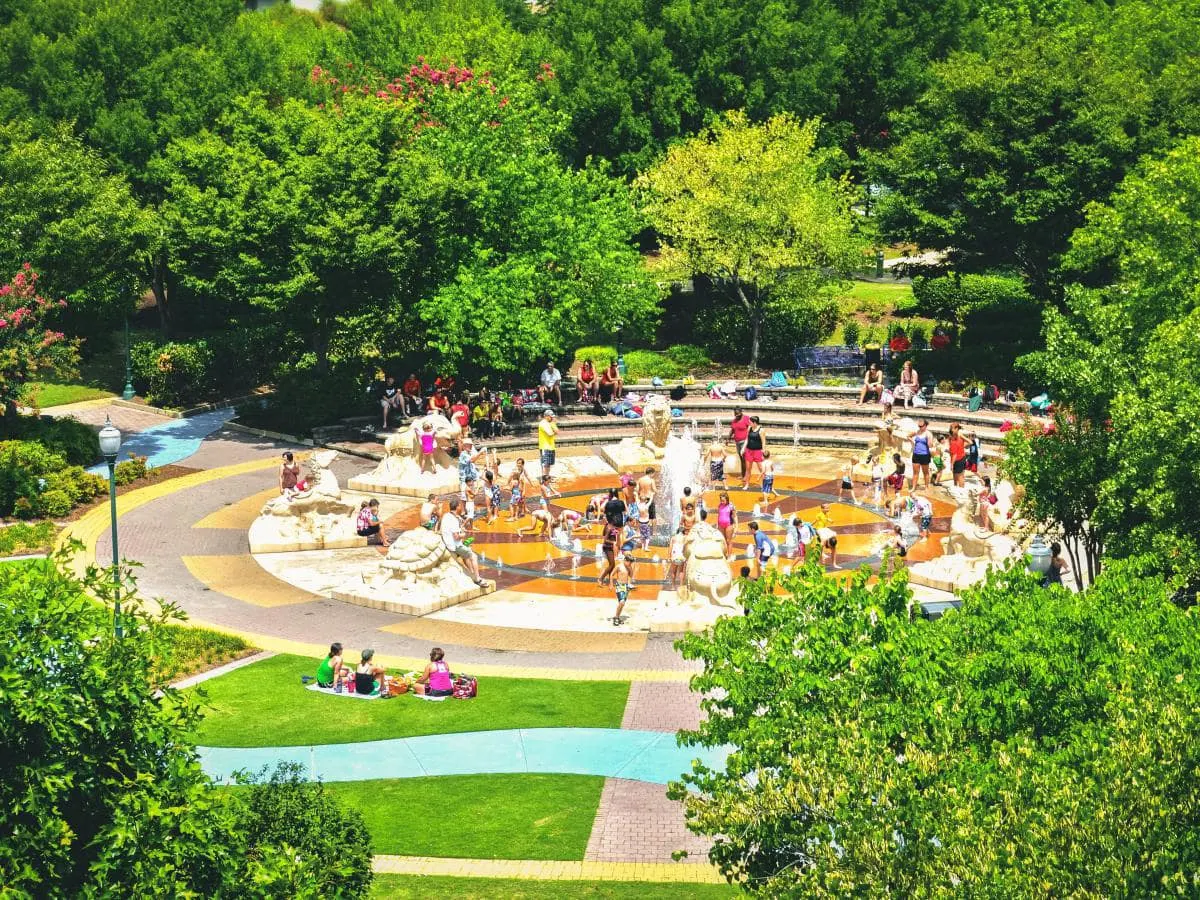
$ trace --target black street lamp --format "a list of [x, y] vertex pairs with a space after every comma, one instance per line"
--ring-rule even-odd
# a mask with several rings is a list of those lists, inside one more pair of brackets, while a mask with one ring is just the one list
[[615, 325], [615, 343], [616, 361], [619, 375], [624, 379], [626, 370], [622, 354], [621, 341], [624, 324], [622, 321], [617, 321]]
[[130, 340], [128, 316], [125, 316], [125, 382], [122, 394], [122, 400], [129, 401], [134, 398], [135, 392], [132, 384]]
[[112, 570], [114, 590], [114, 632], [118, 638], [122, 637], [122, 628], [120, 618], [120, 599], [121, 581], [119, 563], [116, 494], [115, 466], [121, 443], [121, 433], [111, 422], [110, 418], [106, 415], [106, 422], [99, 434], [100, 449], [107, 463], [109, 476], [110, 512], [111, 522]]

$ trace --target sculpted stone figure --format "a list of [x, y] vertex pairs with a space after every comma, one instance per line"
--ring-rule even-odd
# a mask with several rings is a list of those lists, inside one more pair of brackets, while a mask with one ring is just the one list
[[719, 530], [702, 521], [691, 528], [685, 543], [685, 581], [689, 598], [700, 598], [716, 606], [737, 608], [737, 593], [726, 556], [725, 539]]
[[906, 460], [910, 459], [912, 454], [912, 438], [918, 429], [916, 421], [908, 417], [903, 417], [898, 420], [886, 419], [876, 428], [877, 440], [877, 452], [882, 459], [889, 461], [892, 453], [900, 453], [901, 457]]
[[358, 535], [356, 529], [357, 504], [343, 497], [337, 478], [328, 468], [337, 455], [337, 451], [323, 450], [312, 454], [306, 462], [307, 473], [305, 490], [293, 494], [274, 497], [265, 504], [248, 531], [251, 553], [263, 553], [318, 549], [338, 549], [365, 545], [366, 539]]
[[[450, 489], [458, 485], [457, 466], [446, 450], [456, 444], [462, 433], [459, 425], [439, 413], [431, 413], [415, 420], [407, 427], [388, 437], [385, 443], [385, 455], [372, 473], [352, 478], [348, 484], [352, 489], [368, 492], [422, 496], [429, 492]], [[427, 422], [436, 441], [436, 448], [432, 456], [432, 471], [421, 469], [421, 435]]]
[[945, 554], [958, 554], [974, 558], [982, 558], [998, 563], [1015, 554], [1018, 548], [1015, 542], [1005, 535], [999, 534], [978, 524], [979, 506], [979, 488], [973, 485], [967, 488], [948, 488], [957, 505], [951, 519], [950, 534], [941, 540]]
[[643, 407], [642, 420], [642, 446], [653, 452], [656, 458], [662, 458], [670, 432], [672, 420], [670, 405], [667, 398], [659, 394], [650, 398]]

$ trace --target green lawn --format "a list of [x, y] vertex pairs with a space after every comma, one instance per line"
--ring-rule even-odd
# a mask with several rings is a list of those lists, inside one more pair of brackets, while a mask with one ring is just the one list
[[78, 384], [64, 384], [45, 382], [30, 382], [25, 385], [22, 395], [26, 403], [33, 404], [42, 409], [90, 400], [117, 396], [111, 392], [94, 386]]
[[736, 886], [705, 884], [629, 882], [571, 881], [544, 881], [424, 876], [375, 875], [371, 895], [372, 900], [422, 900], [439, 897], [461, 900], [591, 900], [716, 900], [742, 895]]
[[341, 743], [433, 734], [517, 728], [560, 727], [619, 728], [629, 690], [628, 682], [587, 682], [531, 679], [481, 678], [478, 698], [427, 704], [407, 695], [382, 701], [365, 702], [304, 690], [299, 676], [316, 672], [317, 660], [282, 654], [203, 683], [200, 687], [207, 694], [209, 707], [197, 735], [198, 743], [211, 746], [251, 747]]
[[582, 860], [592, 828], [604, 780], [597, 776], [529, 774], [484, 775], [429, 777], [329, 783], [324, 786], [345, 809], [355, 809], [363, 815], [372, 835], [375, 854], [507, 859]]

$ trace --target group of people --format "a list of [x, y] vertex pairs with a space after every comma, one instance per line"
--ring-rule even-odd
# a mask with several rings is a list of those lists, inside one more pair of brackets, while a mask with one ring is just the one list
[[[345, 663], [343, 656], [343, 646], [339, 641], [331, 644], [327, 655], [317, 667], [315, 680], [318, 687], [340, 693], [345, 692], [368, 696], [387, 693], [387, 670], [375, 661], [375, 651], [369, 648], [362, 650], [357, 666], [351, 667]], [[429, 662], [423, 671], [413, 679], [412, 688], [413, 693], [432, 697], [446, 697], [454, 694], [453, 678], [442, 647], [434, 647], [429, 654]]]
[[901, 369], [898, 384], [890, 389], [884, 384], [884, 374], [876, 363], [869, 364], [864, 374], [859, 400], [860, 404], [867, 402], [870, 397], [890, 409], [896, 402], [905, 407], [925, 404], [917, 398], [921, 395], [921, 386], [919, 376], [913, 365], [911, 360], [906, 360]]

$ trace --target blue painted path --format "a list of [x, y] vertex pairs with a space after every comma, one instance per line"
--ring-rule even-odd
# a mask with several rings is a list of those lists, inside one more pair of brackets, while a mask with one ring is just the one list
[[229, 783], [237, 770], [257, 771], [283, 761], [299, 763], [310, 779], [331, 782], [388, 778], [505, 773], [541, 773], [595, 775], [664, 784], [691, 770], [694, 758], [713, 768], [723, 768], [728, 749], [677, 747], [674, 733], [620, 729], [546, 728], [444, 734], [367, 742], [313, 746], [246, 748], [199, 747], [200, 760], [206, 773], [218, 783]]
[[[234, 408], [228, 407], [185, 418], [172, 420], [124, 437], [118, 458], [119, 462], [135, 455], [147, 457], [148, 466], [159, 467], [179, 462], [195, 453], [205, 438], [222, 427], [235, 413]], [[89, 472], [107, 475], [107, 464], [100, 463], [89, 468]]]

